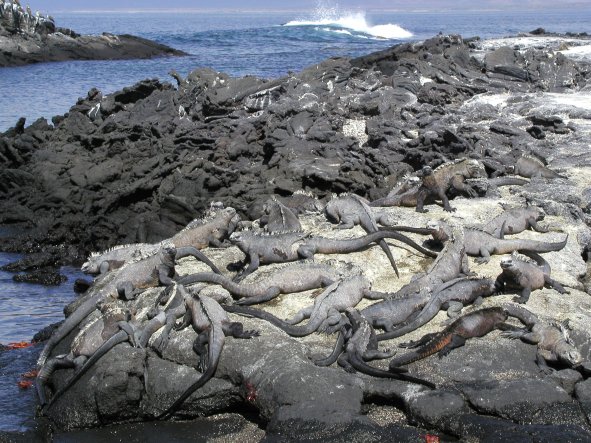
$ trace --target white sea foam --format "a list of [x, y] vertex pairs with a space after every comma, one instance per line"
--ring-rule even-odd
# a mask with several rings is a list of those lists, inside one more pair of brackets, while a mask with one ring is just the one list
[[336, 9], [317, 9], [314, 14], [314, 18], [289, 21], [283, 26], [322, 26], [321, 30], [325, 31], [343, 33], [346, 31], [359, 37], [368, 36], [383, 39], [404, 39], [412, 37], [412, 33], [396, 24], [387, 24], [373, 25], [368, 22], [364, 12], [345, 12], [341, 13]]

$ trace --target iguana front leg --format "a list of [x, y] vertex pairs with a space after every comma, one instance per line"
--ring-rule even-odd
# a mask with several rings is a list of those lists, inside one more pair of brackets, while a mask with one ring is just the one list
[[239, 282], [243, 280], [247, 276], [253, 272], [257, 270], [260, 264], [260, 259], [258, 254], [249, 254], [249, 262], [247, 268], [243, 270], [243, 271], [233, 278], [233, 282]]
[[531, 288], [529, 287], [524, 287], [522, 291], [520, 297], [516, 297], [515, 296], [514, 301], [521, 304], [526, 304], [529, 299], [531, 292]]
[[536, 354], [536, 363], [537, 365], [544, 374], [549, 375], [556, 371], [556, 370], [548, 366], [544, 353], [545, 352], [539, 349], [538, 350]]
[[455, 212], [456, 210], [456, 208], [451, 207], [449, 203], [449, 201], [446, 195], [445, 190], [438, 192], [438, 194], [439, 196], [442, 201], [443, 206], [445, 211], [450, 212]]
[[286, 319], [285, 322], [290, 324], [293, 325], [297, 324], [301, 322], [305, 319], [310, 317], [312, 313], [314, 306], [310, 306], [305, 308], [304, 308], [298, 312], [295, 316], [290, 319]]
[[387, 293], [377, 291], [373, 291], [366, 289], [367, 290], [363, 290], [363, 297], [369, 300], [382, 300], [387, 298], [388, 297]]
[[527, 222], [530, 227], [535, 231], [541, 233], [547, 233], [549, 232], [549, 228], [540, 226], [535, 218], [531, 218], [527, 219]]
[[475, 258], [475, 262], [479, 264], [485, 264], [489, 262], [491, 257], [489, 252], [487, 248], [483, 246], [484, 247], [481, 247], [479, 251], [480, 257]]
[[428, 192], [426, 189], [421, 189], [418, 194], [417, 199], [416, 212], [424, 213], [428, 212], [428, 210], [424, 208], [424, 202]]
[[464, 192], [470, 196], [468, 197], [474, 198], [478, 196], [477, 192], [468, 184], [464, 182], [464, 177], [460, 175], [457, 175], [452, 178], [451, 182], [451, 186], [457, 190]]

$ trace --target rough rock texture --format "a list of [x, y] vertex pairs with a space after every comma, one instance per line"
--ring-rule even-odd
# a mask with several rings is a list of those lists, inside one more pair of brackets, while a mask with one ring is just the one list
[[41, 62], [73, 60], [109, 60], [118, 59], [149, 58], [157, 56], [174, 56], [187, 55], [183, 52], [147, 39], [129, 35], [116, 35], [105, 33], [99, 36], [80, 35], [69, 29], [56, 27], [52, 18], [32, 14], [28, 6], [26, 10], [16, 3], [9, 3], [3, 0], [0, 5], [0, 67], [15, 66]]
[[[321, 197], [345, 189], [373, 198], [383, 196], [405, 172], [470, 154], [484, 161], [489, 174], [512, 165], [524, 152], [541, 156], [568, 179], [532, 178], [526, 186], [503, 186], [476, 199], [454, 198], [454, 214], [430, 204], [426, 215], [399, 207], [375, 210], [390, 222], [424, 228], [429, 220], [442, 218], [466, 226], [485, 223], [502, 211], [501, 204], [520, 207], [530, 200], [544, 207], [549, 233], [521, 232], [518, 238], [560, 240], [570, 234], [564, 250], [544, 254], [552, 269], [552, 277], [569, 288], [570, 295], [547, 289], [533, 291], [526, 307], [545, 320], [569, 320], [573, 339], [589, 369], [591, 304], [584, 280], [589, 275], [585, 259], [591, 245], [589, 187], [591, 168], [588, 152], [591, 111], [563, 100], [567, 90], [569, 99], [585, 93], [587, 66], [548, 50], [480, 49], [478, 40], [467, 44], [460, 37], [439, 36], [423, 43], [407, 44], [355, 60], [333, 59], [286, 78], [269, 81], [252, 78], [234, 79], [209, 70], [194, 71], [175, 89], [170, 85], [148, 80], [104, 98], [94, 90], [65, 116], [54, 119], [54, 128], [40, 120], [28, 128], [17, 126], [0, 137], [0, 159], [7, 167], [0, 172], [2, 220], [31, 225], [29, 237], [15, 240], [14, 248], [73, 242], [82, 249], [101, 249], [115, 243], [142, 240], [154, 241], [170, 235], [215, 199], [248, 213], [249, 206], [271, 195], [287, 196], [300, 189], [313, 190]], [[361, 440], [407, 440], [430, 434], [470, 441], [590, 441], [588, 369], [565, 370], [546, 375], [535, 365], [536, 347], [503, 337], [498, 331], [470, 341], [441, 359], [434, 356], [409, 365], [409, 373], [437, 383], [436, 391], [399, 381], [347, 373], [338, 367], [316, 368], [308, 357], [328, 354], [336, 337], [317, 334], [296, 340], [264, 321], [230, 315], [249, 329], [259, 329], [262, 335], [245, 341], [227, 338], [215, 377], [184, 403], [177, 416], [185, 418], [233, 411], [258, 418], [270, 441], [297, 435], [299, 440], [342, 440], [352, 434]], [[190, 328], [174, 333], [161, 357], [149, 347], [137, 350], [124, 342], [102, 358], [47, 414], [56, 426], [65, 429], [153, 419], [197, 377], [197, 358], [191, 347], [196, 334]], [[347, 272], [353, 275], [361, 270], [372, 283], [372, 290], [394, 292], [430, 266], [431, 260], [389, 239], [401, 276], [397, 280], [383, 252], [376, 246], [349, 255], [316, 256], [316, 261], [350, 263]], [[322, 215], [300, 215], [304, 231], [317, 235], [347, 239], [364, 235], [363, 229], [337, 230]], [[310, 292], [281, 295], [262, 308], [284, 319], [313, 302]], [[135, 325], [141, 328], [161, 289], [150, 289], [128, 303]], [[234, 246], [202, 250], [229, 276], [228, 265], [244, 258]], [[403, 337], [380, 344], [389, 348], [443, 328], [447, 315], [441, 312], [430, 323]], [[494, 279], [500, 272], [500, 256], [493, 256], [487, 264], [478, 265], [470, 258], [471, 270]], [[178, 268], [180, 275], [206, 270], [203, 264], [187, 257]], [[514, 293], [486, 298], [484, 308], [512, 301]], [[71, 370], [58, 370], [51, 381], [57, 389], [71, 374]], [[53, 351], [57, 354], [68, 352], [74, 332]], [[543, 139], [532, 137], [526, 128], [536, 125], [546, 134]], [[244, 283], [263, 277], [272, 264], [247, 277]], [[370, 364], [387, 369], [385, 361]]]
[[[94, 89], [65, 115], [53, 118], [53, 126], [42, 119], [25, 128], [23, 122], [0, 136], [0, 193], [1, 223], [21, 223], [30, 227], [28, 241], [20, 240], [14, 248], [25, 249], [31, 244], [77, 244], [86, 252], [126, 242], [155, 241], [170, 235], [215, 199], [246, 213], [250, 206], [276, 194], [286, 197], [301, 189], [314, 191], [321, 198], [333, 192], [351, 191], [373, 199], [383, 196], [401, 176], [426, 164], [433, 166], [461, 156], [476, 155], [509, 166], [521, 153], [537, 148], [544, 156], [552, 153], [547, 137], [541, 144], [523, 130], [532, 124], [526, 117], [540, 112], [527, 105], [532, 92], [578, 90], [586, 84], [587, 66], [541, 50], [498, 49], [482, 57], [458, 36], [439, 36], [421, 43], [408, 43], [358, 59], [332, 59], [286, 77], [268, 81], [253, 77], [235, 78], [207, 69], [197, 69], [180, 82], [177, 89], [169, 84], [149, 79], [105, 97]], [[523, 97], [518, 120], [503, 119], [492, 105], [477, 101], [484, 94], [514, 94], [517, 101]], [[502, 63], [528, 73], [524, 80], [489, 67]], [[499, 124], [513, 129], [498, 133]], [[566, 134], [551, 136], [574, 137], [571, 130]]]

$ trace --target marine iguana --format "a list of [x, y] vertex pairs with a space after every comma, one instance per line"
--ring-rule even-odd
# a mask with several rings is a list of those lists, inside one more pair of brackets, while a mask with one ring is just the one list
[[290, 209], [274, 198], [271, 199], [267, 200], [263, 206], [264, 215], [260, 219], [260, 226], [265, 228], [266, 231], [272, 233], [302, 231], [302, 227], [297, 215]]
[[[331, 333], [339, 328], [341, 317], [340, 313], [349, 307], [355, 307], [364, 297], [373, 299], [377, 296], [370, 289], [371, 284], [366, 277], [360, 275], [346, 278], [327, 287], [315, 300], [314, 304], [301, 310], [292, 318], [284, 321], [265, 311], [243, 306], [223, 306], [227, 312], [242, 314], [266, 320], [284, 331], [289, 335], [296, 337], [301, 337], [309, 335], [316, 331]], [[307, 318], [311, 320], [304, 326], [295, 326]]]
[[332, 267], [325, 264], [310, 262], [303, 262], [280, 267], [264, 278], [253, 283], [239, 284], [224, 276], [212, 273], [198, 273], [182, 277], [178, 280], [179, 284], [187, 285], [197, 282], [205, 282], [218, 284], [237, 297], [244, 297], [236, 304], [254, 304], [266, 302], [282, 294], [295, 293], [330, 285], [339, 278], [339, 273]]
[[[440, 221], [428, 221], [426, 232], [430, 232], [433, 238], [443, 243], [444, 246], [437, 256], [435, 260], [430, 266], [425, 273], [415, 275], [409, 283], [393, 294], [390, 298], [398, 298], [421, 292], [422, 288], [428, 288], [431, 292], [438, 286], [457, 277], [461, 274], [466, 275], [470, 274], [467, 257], [465, 253], [464, 238], [464, 231], [462, 227], [448, 224]], [[383, 228], [386, 229], [397, 229], [396, 228]]]
[[[478, 263], [487, 263], [490, 259], [491, 254], [506, 254], [517, 250], [537, 252], [543, 252], [558, 251], [564, 248], [568, 239], [568, 233], [563, 241], [554, 243], [525, 239], [512, 239], [496, 238], [492, 235], [479, 229], [466, 227], [464, 230], [465, 253], [469, 255], [478, 257], [475, 261]], [[434, 236], [434, 240], [443, 240]], [[446, 222], [439, 222], [443, 224]]]
[[503, 292], [508, 289], [513, 290], [517, 289], [521, 290], [521, 296], [513, 300], [519, 303], [527, 303], [532, 290], [540, 289], [546, 286], [553, 288], [561, 294], [568, 293], [561, 284], [551, 278], [550, 275], [551, 270], [549, 265], [539, 254], [527, 251], [519, 251], [524, 255], [534, 260], [534, 262], [514, 254], [502, 258], [500, 264], [502, 271], [497, 278], [495, 284], [498, 292]]
[[[91, 274], [102, 274], [111, 269], [120, 268], [125, 262], [144, 258], [157, 252], [163, 245], [172, 243], [180, 251], [191, 251], [190, 255], [207, 264], [215, 273], [220, 273], [210, 260], [199, 250], [211, 245], [216, 247], [220, 246], [220, 242], [233, 231], [239, 218], [234, 208], [227, 208], [219, 210], [211, 209], [203, 219], [196, 219], [191, 222], [183, 229], [169, 239], [156, 244], [142, 243], [117, 246], [99, 253], [92, 253], [82, 267], [83, 272]], [[191, 247], [196, 248], [183, 250], [184, 247]]]
[[541, 177], [550, 179], [559, 178], [567, 179], [568, 177], [561, 175], [545, 166], [543, 162], [537, 158], [527, 155], [523, 155], [515, 162], [514, 166], [508, 166], [507, 171], [517, 175], [529, 178], [536, 177]]
[[541, 207], [530, 205], [528, 206], [519, 208], [507, 209], [503, 212], [495, 217], [484, 226], [483, 230], [500, 239], [504, 234], [517, 234], [531, 228], [536, 232], [547, 233], [549, 230], [538, 225], [538, 222], [544, 220], [545, 214]]
[[135, 346], [135, 340], [133, 328], [128, 323], [131, 316], [121, 301], [116, 300], [102, 304], [100, 308], [101, 315], [87, 323], [72, 341], [69, 353], [49, 359], [39, 372], [36, 381], [36, 387], [39, 400], [42, 407], [47, 403], [45, 393], [46, 383], [56, 369], [65, 368], [77, 368], [76, 372], [61, 389], [57, 391], [45, 409], [49, 408], [53, 402], [65, 392], [105, 353], [104, 348], [107, 341], [112, 348], [114, 345], [128, 340]]
[[236, 245], [242, 252], [246, 254], [247, 268], [234, 279], [238, 281], [256, 270], [260, 264], [279, 263], [294, 261], [307, 258], [312, 259], [316, 253], [327, 254], [341, 254], [359, 251], [373, 242], [386, 238], [396, 239], [431, 257], [437, 256], [434, 252], [422, 247], [407, 237], [397, 232], [376, 232], [359, 238], [342, 240], [319, 237], [311, 237], [308, 233], [299, 232], [263, 235], [250, 231], [233, 232], [229, 240]]
[[156, 254], [139, 261], [130, 263], [118, 269], [108, 273], [94, 284], [80, 300], [77, 308], [54, 332], [47, 342], [38, 359], [38, 365], [43, 366], [54, 347], [86, 318], [89, 314], [95, 310], [98, 302], [119, 296], [125, 300], [133, 300], [135, 290], [158, 286], [160, 284], [167, 286], [173, 283], [172, 278], [175, 274], [175, 264], [176, 248], [167, 245]]
[[418, 176], [408, 175], [403, 178], [387, 195], [387, 196], [373, 201], [368, 204], [374, 208], [380, 206], [385, 207], [399, 206], [412, 207], [416, 207], [420, 186], [421, 188], [421, 180]]
[[244, 331], [242, 323], [231, 321], [222, 307], [213, 299], [203, 294], [189, 295], [182, 286], [178, 285], [179, 292], [184, 293], [184, 297], [186, 309], [182, 323], [174, 329], [179, 330], [191, 325], [198, 334], [193, 345], [194, 350], [200, 358], [200, 367], [204, 371], [197, 381], [187, 388], [179, 398], [169, 407], [156, 418], [163, 419], [172, 415], [191, 394], [204, 385], [213, 377], [217, 368], [225, 340], [225, 335], [243, 339], [249, 339], [259, 335], [259, 331]]
[[[354, 194], [344, 194], [330, 200], [325, 207], [325, 214], [328, 220], [339, 224], [339, 228], [344, 229], [348, 229], [352, 228], [356, 225], [360, 225], [368, 234], [378, 232], [378, 228], [375, 217], [370, 208], [367, 201], [361, 197]], [[397, 276], [400, 276], [391, 252], [385, 240], [379, 240], [378, 244], [386, 254]]]
[[442, 332], [427, 334], [417, 341], [407, 343], [402, 346], [412, 348], [420, 348], [400, 356], [395, 357], [391, 360], [389, 365], [391, 370], [395, 371], [400, 366], [409, 364], [427, 357], [437, 352], [440, 358], [448, 354], [452, 349], [463, 346], [467, 339], [484, 336], [495, 329], [507, 329], [508, 325], [504, 322], [508, 319], [508, 314], [501, 307], [491, 307], [472, 312], [461, 317], [448, 326]]
[[402, 336], [419, 328], [431, 320], [442, 309], [447, 309], [449, 318], [454, 318], [458, 317], [463, 307], [471, 303], [480, 304], [483, 298], [491, 295], [496, 292], [495, 281], [489, 278], [477, 277], [461, 277], [447, 282], [434, 289], [432, 296], [419, 313], [411, 321], [407, 322], [403, 325], [399, 325], [392, 330], [380, 335], [380, 340], [390, 339]]
[[542, 321], [533, 313], [521, 306], [512, 304], [503, 304], [503, 308], [511, 317], [515, 317], [526, 326], [525, 330], [521, 328], [504, 331], [500, 335], [513, 339], [520, 339], [527, 343], [537, 345], [537, 349], [536, 362], [539, 368], [546, 374], [553, 372], [555, 370], [548, 366], [547, 362], [555, 363], [559, 362], [567, 365], [572, 368], [578, 366], [583, 362], [583, 358], [581, 354], [571, 341], [565, 324], [550, 323]]
[[315, 197], [311, 192], [303, 190], [296, 190], [291, 196], [283, 197], [277, 197], [278, 202], [279, 201], [297, 215], [304, 213], [318, 213], [322, 211], [325, 204]]
[[346, 326], [342, 327], [333, 352], [324, 359], [313, 361], [317, 366], [329, 366], [336, 360], [345, 371], [352, 373], [356, 371], [375, 377], [398, 379], [427, 386], [435, 389], [435, 384], [406, 374], [407, 370], [402, 368], [395, 368], [389, 372], [370, 366], [365, 362], [370, 360], [390, 358], [394, 355], [396, 351], [379, 351], [373, 328], [365, 318], [355, 308], [348, 308], [345, 312], [349, 322]]
[[471, 197], [476, 197], [477, 194], [472, 187], [465, 183], [465, 179], [470, 178], [477, 177], [485, 174], [483, 165], [474, 159], [462, 159], [450, 163], [446, 163], [441, 165], [434, 170], [430, 167], [426, 166], [417, 174], [423, 180], [418, 195], [416, 209], [417, 212], [427, 212], [423, 207], [426, 196], [436, 196], [440, 198], [446, 211], [453, 212], [455, 209], [450, 206], [446, 193], [451, 188], [467, 193]]

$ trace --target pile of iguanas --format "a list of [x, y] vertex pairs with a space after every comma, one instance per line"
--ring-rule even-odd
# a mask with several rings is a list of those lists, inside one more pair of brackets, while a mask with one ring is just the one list
[[[192, 326], [197, 335], [193, 346], [202, 374], [173, 404], [164, 407], [158, 418], [171, 417], [188, 397], [213, 377], [227, 336], [239, 339], [256, 339], [259, 331], [244, 331], [242, 324], [231, 320], [227, 312], [266, 320], [295, 338], [318, 332], [338, 333], [334, 349], [329, 356], [314, 361], [317, 365], [327, 366], [336, 362], [347, 371], [435, 387], [433, 383], [408, 374], [403, 366], [436, 353], [443, 357], [470, 338], [483, 336], [495, 329], [502, 329], [508, 338], [518, 338], [538, 346], [538, 364], [547, 371], [549, 361], [559, 361], [575, 367], [581, 364], [581, 356], [566, 336], [564, 327], [545, 323], [519, 305], [507, 305], [477, 310], [460, 317], [462, 307], [472, 304], [478, 305], [483, 298], [508, 291], [518, 291], [517, 303], [526, 303], [533, 290], [549, 285], [563, 295], [565, 289], [550, 277], [550, 267], [539, 253], [562, 250], [568, 240], [552, 242], [503, 237], [531, 229], [543, 234], [549, 231], [539, 225], [545, 213], [537, 207], [509, 208], [481, 228], [467, 227], [440, 220], [429, 222], [425, 228], [394, 226], [379, 227], [383, 220], [371, 208], [380, 205], [415, 205], [418, 212], [425, 212], [424, 203], [430, 199], [441, 199], [445, 211], [453, 211], [447, 195], [450, 190], [476, 197], [468, 180], [486, 176], [484, 166], [476, 160], [465, 159], [434, 168], [424, 167], [417, 177], [409, 177], [386, 197], [371, 203], [359, 196], [348, 194], [333, 197], [323, 208], [326, 218], [344, 230], [360, 225], [367, 235], [346, 239], [313, 236], [302, 229], [295, 203], [273, 199], [264, 204], [259, 230], [237, 230], [241, 223], [235, 209], [214, 207], [204, 219], [194, 221], [176, 235], [158, 244], [137, 244], [117, 247], [91, 256], [81, 269], [97, 276], [89, 289], [70, 309], [71, 313], [46, 344], [39, 359], [40, 369], [37, 381], [38, 396], [45, 411], [105, 354], [116, 345], [126, 342], [131, 346], [150, 347], [160, 354], [165, 350], [170, 332]], [[385, 254], [395, 273], [399, 273], [391, 248], [393, 239], [433, 259], [427, 269], [394, 293], [372, 291], [372, 282], [364, 274], [313, 260], [316, 254], [348, 254], [377, 245]], [[403, 346], [419, 348], [406, 354], [394, 356], [395, 352], [378, 348], [379, 342], [402, 336], [427, 324], [443, 308], [454, 321], [441, 332], [426, 335], [421, 339]], [[268, 302], [281, 294], [290, 294], [317, 289], [314, 302], [290, 319], [283, 320], [260, 308], [245, 306]], [[202, 250], [209, 246], [222, 247], [237, 247], [245, 257], [234, 277], [224, 275]], [[501, 260], [501, 270], [496, 280], [475, 275], [468, 267], [468, 256], [478, 256], [477, 263], [487, 262], [492, 254], [513, 254]], [[127, 303], [142, 295], [142, 290], [164, 286], [153, 307], [142, 322], [131, 313]], [[180, 277], [175, 272], [176, 261], [190, 255], [212, 269]], [[47, 400], [53, 372], [61, 368], [76, 368], [69, 381]], [[284, 262], [255, 283], [244, 283], [243, 279], [263, 265]], [[74, 330], [79, 330], [66, 355], [53, 355], [54, 347]], [[231, 294], [232, 300], [216, 299], [203, 290], [210, 285], [219, 285]], [[513, 172], [534, 177], [537, 163], [525, 159]], [[432, 236], [427, 249], [401, 232], [409, 232]], [[369, 360], [391, 358], [388, 371], [370, 364]], [[521, 330], [507, 322], [509, 316], [517, 319], [527, 327]], [[355, 307], [364, 298], [378, 301], [360, 310]], [[306, 200], [306, 208], [318, 209]], [[555, 176], [539, 172], [544, 178]]]

